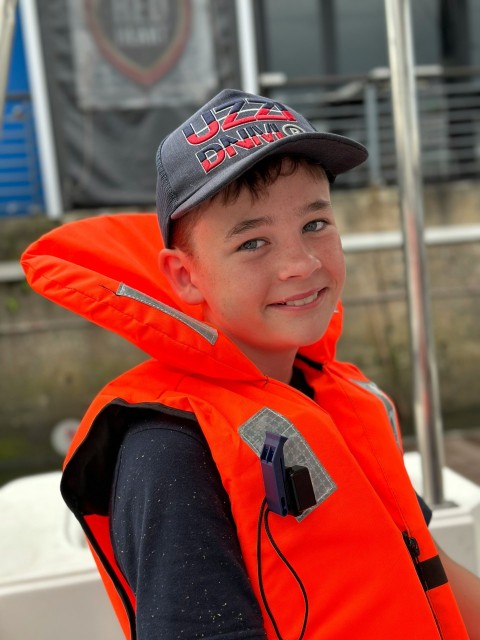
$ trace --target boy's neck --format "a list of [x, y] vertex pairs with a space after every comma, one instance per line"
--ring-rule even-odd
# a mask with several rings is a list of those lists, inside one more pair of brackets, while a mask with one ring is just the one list
[[285, 353], [268, 353], [261, 357], [259, 357], [256, 353], [253, 358], [244, 348], [244, 353], [249, 357], [263, 374], [269, 377], [280, 381], [289, 384], [292, 376], [294, 362], [296, 355], [296, 351]]

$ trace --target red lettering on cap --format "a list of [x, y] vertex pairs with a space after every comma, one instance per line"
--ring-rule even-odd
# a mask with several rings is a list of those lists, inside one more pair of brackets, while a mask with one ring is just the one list
[[282, 132], [275, 129], [269, 132], [262, 133], [261, 135], [262, 139], [269, 143], [274, 141], [276, 139], [281, 139], [285, 137], [283, 133]]
[[241, 139], [236, 138], [229, 136], [222, 136], [219, 140], [227, 152], [230, 157], [236, 155], [236, 151], [233, 147], [233, 145], [246, 149], [251, 149], [255, 146], [255, 142], [250, 138], [242, 135]]
[[212, 138], [219, 130], [219, 124], [212, 112], [209, 110], [202, 113], [201, 116], [204, 122], [207, 126], [207, 131], [204, 133], [196, 133], [193, 127], [192, 123], [190, 123], [182, 129], [184, 135], [188, 143], [194, 145], [200, 144]]
[[206, 174], [223, 162], [226, 156], [225, 150], [220, 145], [215, 143], [199, 152], [196, 155]]
[[286, 109], [281, 105], [277, 104], [281, 109], [281, 113], [272, 113], [271, 109], [261, 109], [258, 111], [257, 120], [273, 120], [292, 121], [296, 121], [296, 119], [291, 112]]
[[[245, 100], [238, 100], [233, 103], [229, 112], [223, 122], [222, 127], [224, 131], [237, 126], [262, 120], [297, 121], [292, 113], [281, 104], [273, 102], [249, 102]], [[253, 104], [261, 105], [255, 113], [243, 116], [239, 115], [245, 105], [251, 106]]]

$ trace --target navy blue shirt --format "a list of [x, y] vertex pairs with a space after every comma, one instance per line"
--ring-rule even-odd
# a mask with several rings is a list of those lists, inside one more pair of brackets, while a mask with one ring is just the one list
[[264, 639], [263, 619], [243, 562], [228, 499], [204, 436], [197, 423], [182, 423], [171, 418], [166, 422], [159, 421], [159, 413], [145, 411], [129, 429], [121, 447], [111, 501], [111, 535], [116, 559], [137, 599], [137, 640], [212, 639]]

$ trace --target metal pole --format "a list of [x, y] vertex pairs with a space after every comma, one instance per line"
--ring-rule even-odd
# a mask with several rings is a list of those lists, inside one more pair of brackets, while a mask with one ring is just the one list
[[2, 124], [8, 76], [10, 65], [11, 51], [15, 22], [15, 13], [17, 0], [0, 0], [0, 129]]
[[444, 504], [442, 473], [443, 462], [443, 439], [437, 373], [429, 309], [425, 251], [423, 231], [423, 206], [418, 117], [417, 111], [410, 9], [409, 0], [385, 0], [396, 144], [400, 202], [403, 226], [412, 359], [414, 415], [416, 432], [422, 463], [424, 497], [432, 507]]
[[335, 0], [319, 0], [319, 23], [320, 42], [322, 49], [323, 58], [324, 62], [323, 73], [331, 76], [338, 75], [338, 67], [337, 54], [339, 50], [337, 40], [335, 4]]
[[36, 0], [20, 0], [20, 14], [23, 30], [28, 72], [32, 95], [32, 101], [34, 112], [43, 187], [44, 191], [47, 216], [52, 219], [59, 219], [63, 213], [63, 205], [60, 186], [56, 153], [44, 65], [37, 10]]
[[236, 0], [237, 29], [240, 61], [242, 89], [247, 92], [255, 94], [259, 94], [259, 87], [258, 60], [256, 42], [256, 35], [254, 13], [252, 0]]
[[381, 174], [381, 157], [379, 132], [378, 95], [377, 86], [373, 80], [368, 79], [364, 88], [364, 99], [366, 119], [367, 147], [369, 151], [369, 182], [371, 186], [376, 186], [380, 185], [382, 181]]

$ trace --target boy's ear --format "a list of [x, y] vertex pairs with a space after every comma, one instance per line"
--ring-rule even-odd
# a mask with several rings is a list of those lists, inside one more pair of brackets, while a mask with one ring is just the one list
[[190, 304], [199, 304], [203, 302], [204, 298], [201, 292], [192, 281], [192, 259], [181, 250], [177, 248], [171, 249], [163, 248], [159, 254], [159, 266], [161, 270], [167, 278], [173, 289], [182, 300]]

